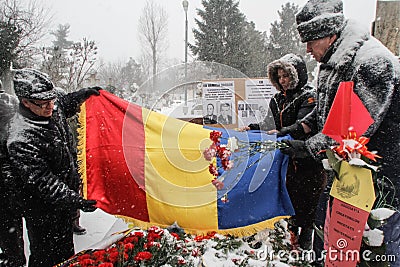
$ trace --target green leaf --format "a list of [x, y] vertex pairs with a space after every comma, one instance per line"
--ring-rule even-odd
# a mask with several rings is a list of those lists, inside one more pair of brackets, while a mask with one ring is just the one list
[[326, 151], [326, 154], [328, 158], [328, 161], [334, 172], [338, 180], [339, 178], [339, 174], [342, 161], [336, 158], [334, 152], [330, 149]]

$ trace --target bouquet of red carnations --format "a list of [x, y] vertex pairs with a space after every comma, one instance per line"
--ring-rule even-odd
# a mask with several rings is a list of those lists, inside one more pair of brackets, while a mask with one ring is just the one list
[[197, 266], [200, 261], [200, 257], [204, 251], [204, 244], [191, 239], [184, 234], [170, 233], [167, 229], [163, 229], [156, 226], [152, 226], [147, 231], [137, 230], [130, 230], [123, 238], [104, 249], [91, 249], [79, 253], [66, 262], [60, 265], [60, 267], [92, 267], [96, 266], [101, 267], [146, 266]]

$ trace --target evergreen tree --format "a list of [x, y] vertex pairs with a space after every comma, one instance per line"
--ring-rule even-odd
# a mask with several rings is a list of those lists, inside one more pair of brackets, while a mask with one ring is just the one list
[[69, 34], [70, 25], [68, 24], [63, 24], [65, 25], [59, 24], [57, 30], [50, 33], [56, 38], [54, 39], [56, 40], [52, 41], [53, 45], [53, 47], [58, 48], [59, 51], [64, 51], [72, 46], [73, 43], [74, 42], [67, 39]]
[[255, 25], [252, 21], [248, 23], [247, 22], [245, 27], [246, 31], [247, 41], [249, 52], [249, 63], [246, 69], [246, 74], [250, 77], [262, 77], [266, 76], [265, 66], [266, 56], [266, 48], [264, 39], [263, 34], [255, 29]]
[[65, 25], [59, 24], [57, 30], [50, 33], [56, 38], [52, 41], [53, 45], [52, 47], [44, 48], [42, 55], [44, 59], [42, 63], [42, 69], [45, 73], [49, 74], [53, 82], [58, 86], [65, 88], [65, 74], [68, 70], [67, 51], [73, 46], [73, 41], [68, 40], [69, 31], [70, 25], [66, 24]]
[[94, 41], [83, 38], [82, 42], [74, 42], [68, 40], [69, 28], [69, 24], [59, 25], [56, 31], [51, 33], [55, 38], [52, 47], [43, 48], [42, 53], [43, 59], [41, 69], [50, 76], [55, 85], [60, 87], [69, 92], [75, 91], [85, 85], [89, 77], [93, 76], [95, 72], [95, 65], [97, 58], [97, 47]]
[[305, 45], [301, 43], [300, 37], [297, 30], [296, 26], [295, 15], [298, 12], [299, 8], [297, 5], [289, 2], [282, 6], [282, 10], [278, 11], [279, 19], [278, 21], [274, 21], [271, 25], [270, 33], [267, 47], [269, 56], [269, 61], [275, 60], [281, 57], [286, 54], [291, 53], [299, 54], [305, 56], [306, 52]]
[[198, 29], [193, 30], [195, 40], [195, 44], [189, 44], [191, 51], [199, 60], [219, 63], [227, 65], [244, 73], [247, 74], [251, 60], [250, 46], [248, 42], [249, 36], [245, 30], [250, 28], [255, 31], [246, 21], [245, 15], [240, 12], [238, 8], [239, 3], [233, 0], [202, 0], [202, 4], [205, 10], [197, 9], [197, 13], [200, 19], [195, 19]]
[[11, 63], [15, 60], [17, 56], [15, 52], [19, 42], [20, 36], [20, 31], [13, 25], [8, 22], [0, 21], [0, 48], [1, 46], [0, 53], [0, 78], [4, 72], [9, 70]]

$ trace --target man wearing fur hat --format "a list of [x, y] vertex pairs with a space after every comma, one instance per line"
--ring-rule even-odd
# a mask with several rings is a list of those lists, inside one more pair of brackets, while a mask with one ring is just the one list
[[10, 169], [14, 178], [12, 186], [18, 194], [14, 200], [20, 203], [27, 227], [30, 247], [29, 267], [53, 266], [66, 260], [74, 254], [72, 220], [72, 216], [78, 208], [89, 212], [95, 210], [96, 201], [83, 199], [73, 188], [77, 188], [75, 183], [79, 182], [79, 175], [77, 171], [76, 153], [71, 150], [73, 137], [66, 119], [74, 115], [78, 111], [79, 105], [92, 95], [99, 95], [98, 88], [86, 88], [66, 95], [57, 99], [57, 94], [53, 84], [45, 74], [33, 69], [16, 70], [13, 80], [15, 93], [20, 101], [18, 111], [11, 120], [8, 131], [7, 146], [9, 157]]
[[[317, 129], [318, 133], [304, 142], [300, 141], [292, 141], [290, 151], [300, 157], [305, 154], [310, 154], [315, 157], [321, 156], [318, 152], [335, 144], [333, 140], [321, 133], [336, 94], [340, 81], [354, 81], [354, 91], [368, 110], [374, 121], [364, 135], [370, 138], [368, 145], [369, 150], [378, 152], [382, 159], [377, 160], [380, 166], [378, 177], [387, 177], [392, 181], [395, 189], [395, 201], [391, 204], [399, 210], [400, 186], [400, 165], [398, 161], [400, 157], [400, 107], [399, 103], [400, 71], [400, 64], [394, 55], [367, 31], [352, 21], [344, 18], [343, 11], [343, 4], [341, 0], [309, 0], [296, 15], [297, 28], [302, 41], [307, 44], [307, 50], [320, 64], [319, 68], [317, 94], [317, 105], [312, 117], [307, 118], [311, 120], [316, 120]], [[391, 248], [399, 253], [400, 249]]]

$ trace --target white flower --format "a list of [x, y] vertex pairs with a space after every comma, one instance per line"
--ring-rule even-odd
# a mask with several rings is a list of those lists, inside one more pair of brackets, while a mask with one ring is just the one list
[[376, 172], [378, 168], [377, 166], [374, 166], [367, 163], [361, 159], [359, 158], [351, 158], [351, 161], [350, 159], [349, 164], [355, 166], [366, 167], [371, 169], [375, 171]]
[[228, 140], [227, 145], [227, 149], [229, 149], [231, 151], [236, 151], [238, 148], [239, 150], [238, 141], [236, 137], [230, 137]]
[[[344, 150], [348, 155], [350, 159], [357, 158], [361, 158], [361, 154], [355, 150], [363, 146], [356, 140], [352, 139], [344, 139], [343, 142], [345, 150], [344, 148]], [[351, 152], [346, 149], [347, 147], [351, 148], [354, 151], [352, 152]]]
[[322, 162], [323, 168], [326, 170], [332, 170], [332, 168], [330, 164], [328, 159], [323, 159]]

